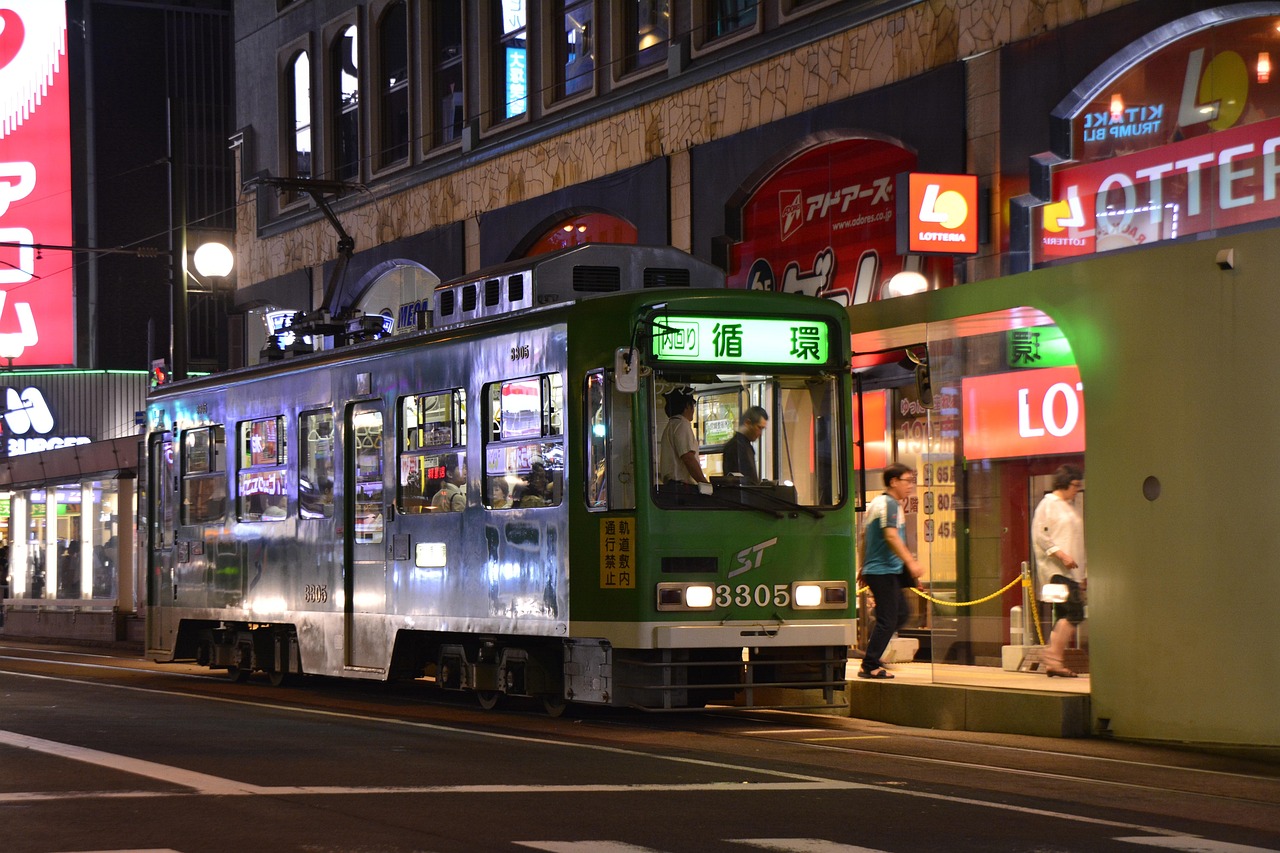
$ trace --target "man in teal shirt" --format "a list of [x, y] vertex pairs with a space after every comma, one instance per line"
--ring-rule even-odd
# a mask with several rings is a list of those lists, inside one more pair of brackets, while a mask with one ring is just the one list
[[893, 677], [882, 665], [881, 658], [892, 637], [908, 619], [908, 609], [903, 590], [903, 574], [908, 574], [913, 582], [924, 571], [905, 545], [905, 525], [903, 504], [915, 489], [916, 475], [908, 466], [896, 463], [885, 468], [883, 474], [886, 490], [868, 504], [863, 535], [859, 543], [860, 576], [870, 590], [875, 602], [875, 624], [871, 633], [858, 676], [862, 678], [888, 679]]

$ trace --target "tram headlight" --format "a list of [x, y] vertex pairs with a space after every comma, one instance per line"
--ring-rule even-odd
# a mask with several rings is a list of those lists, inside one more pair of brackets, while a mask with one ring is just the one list
[[712, 586], [708, 585], [691, 585], [685, 589], [685, 602], [688, 607], [692, 609], [707, 609], [712, 606], [714, 598], [714, 590]]
[[801, 583], [795, 584], [794, 598], [796, 607], [805, 608], [811, 608], [819, 606], [822, 602], [823, 595], [821, 587], [817, 584]]
[[792, 584], [792, 606], [796, 609], [844, 609], [848, 604], [848, 583], [844, 581], [797, 581]]
[[703, 583], [664, 582], [657, 585], [656, 598], [657, 609], [661, 611], [688, 610], [711, 610], [714, 605], [714, 586]]

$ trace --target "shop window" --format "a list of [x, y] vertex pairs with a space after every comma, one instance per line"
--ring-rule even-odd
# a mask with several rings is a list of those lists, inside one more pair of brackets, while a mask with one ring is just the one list
[[493, 509], [512, 507], [531, 508], [557, 505], [561, 502], [564, 470], [563, 411], [563, 384], [559, 373], [490, 384], [485, 388], [486, 422], [489, 426], [484, 457], [484, 494], [486, 506]]
[[443, 392], [405, 397], [401, 400], [400, 433], [399, 506], [402, 512], [409, 513], [460, 511], [466, 504], [466, 396], [464, 391], [456, 389]]
[[304, 412], [299, 419], [299, 516], [304, 519], [332, 518], [334, 509], [334, 478], [333, 433], [334, 417], [331, 411]]
[[431, 137], [431, 145], [438, 146], [460, 139], [465, 119], [465, 102], [463, 92], [463, 64], [464, 56], [461, 0], [436, 0], [425, 7], [429, 18], [431, 53], [431, 90], [433, 98]]
[[305, 51], [299, 51], [288, 63], [285, 74], [286, 103], [289, 126], [285, 133], [288, 144], [285, 169], [290, 177], [300, 179], [312, 178], [312, 123], [311, 68], [309, 54]]
[[594, 0], [558, 0], [551, 5], [553, 15], [548, 31], [555, 40], [553, 53], [555, 65], [554, 73], [556, 98], [561, 99], [592, 91], [594, 84], [595, 56], [595, 45]]
[[239, 423], [238, 443], [239, 459], [237, 489], [237, 515], [240, 521], [279, 521], [287, 517], [288, 497], [286, 472], [287, 448], [283, 416], [248, 421]]
[[227, 510], [227, 481], [224, 458], [225, 448], [224, 430], [220, 425], [185, 430], [182, 435], [181, 468], [182, 475], [181, 522], [186, 525], [224, 522]]
[[491, 102], [492, 124], [523, 116], [527, 111], [530, 86], [527, 29], [526, 0], [491, 0], [493, 42], [490, 70], [492, 83]]
[[360, 162], [360, 101], [358, 55], [358, 32], [355, 24], [344, 28], [330, 47], [333, 171], [338, 180], [350, 180], [358, 177]]
[[380, 102], [379, 107], [379, 145], [378, 166], [384, 168], [407, 160], [410, 134], [408, 63], [409, 54], [408, 39], [408, 5], [402, 0], [398, 0], [389, 6], [383, 15], [378, 28]]
[[623, 73], [632, 73], [640, 70], [666, 64], [671, 30], [671, 16], [669, 0], [621, 0]]

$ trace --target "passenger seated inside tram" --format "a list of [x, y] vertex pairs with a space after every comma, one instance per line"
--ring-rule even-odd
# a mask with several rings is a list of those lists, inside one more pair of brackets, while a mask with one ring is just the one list
[[544, 461], [540, 459], [534, 459], [529, 472], [524, 477], [525, 484], [521, 492], [518, 505], [522, 507], [538, 507], [551, 505], [553, 501], [552, 475], [547, 469]]

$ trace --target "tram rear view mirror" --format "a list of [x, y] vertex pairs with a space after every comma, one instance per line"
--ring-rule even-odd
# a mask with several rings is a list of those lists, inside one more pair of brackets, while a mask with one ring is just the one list
[[619, 392], [629, 394], [637, 392], [640, 369], [638, 352], [635, 348], [627, 347], [619, 347], [615, 353], [614, 376], [615, 387]]

